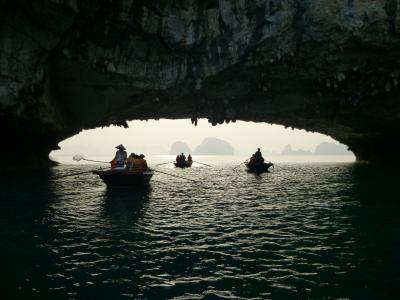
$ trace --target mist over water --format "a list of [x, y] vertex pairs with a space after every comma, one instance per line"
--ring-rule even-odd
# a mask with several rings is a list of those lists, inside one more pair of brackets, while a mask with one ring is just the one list
[[[283, 126], [264, 123], [245, 122], [241, 121], [234, 123], [213, 126], [204, 119], [200, 120], [197, 126], [190, 125], [190, 120], [164, 120], [151, 120], [147, 122], [139, 121], [131, 121], [127, 129], [115, 126], [85, 130], [76, 135], [65, 140], [60, 143], [61, 150], [51, 152], [51, 156], [58, 160], [65, 156], [71, 156], [75, 154], [83, 154], [89, 156], [98, 156], [113, 155], [114, 147], [122, 143], [130, 152], [139, 152], [149, 155], [162, 155], [169, 154], [173, 143], [178, 141], [187, 145], [193, 152], [204, 140], [211, 137], [227, 142], [234, 148], [234, 154], [248, 156], [260, 147], [265, 155], [280, 154], [286, 145], [291, 145], [294, 150], [300, 150], [315, 151], [318, 145], [325, 142], [337, 144], [331, 137], [321, 134], [296, 129], [292, 130]], [[215, 147], [206, 154], [218, 154], [217, 150], [221, 150], [220, 147]], [[349, 152], [349, 156], [354, 156]]]
[[400, 177], [394, 172], [361, 164], [341, 163], [279, 163], [273, 172], [257, 176], [248, 173], [239, 167], [237, 172], [232, 172], [233, 161], [217, 163], [215, 168], [197, 167], [183, 170], [165, 167], [159, 169], [173, 174], [194, 179], [199, 183], [188, 182], [159, 173], [155, 175], [148, 189], [109, 189], [95, 176], [89, 173], [55, 180], [55, 176], [100, 167], [91, 165], [62, 165], [46, 171], [2, 178], [0, 191], [1, 289], [3, 294], [22, 297], [53, 298], [59, 297], [102, 299], [119, 298], [174, 299], [240, 299], [245, 298], [264, 299], [333, 298], [378, 299], [397, 296], [400, 279], [400, 208], [396, 186]]
[[[304, 164], [313, 163], [350, 163], [355, 161], [355, 157], [352, 155], [307, 155], [303, 156], [299, 155], [264, 155], [265, 160], [273, 162], [277, 164], [284, 163], [306, 163]], [[210, 163], [214, 165], [228, 165], [230, 164], [234, 165], [249, 159], [250, 153], [248, 156], [238, 155], [228, 156], [206, 155], [193, 155], [193, 159], [196, 161], [206, 163]], [[147, 155], [146, 159], [150, 166], [154, 166], [160, 163], [175, 161], [176, 155]], [[71, 164], [75, 165], [84, 164], [94, 164], [91, 162], [84, 162], [86, 161], [75, 162], [72, 155], [55, 155], [56, 156], [49, 156], [56, 161], [65, 164]], [[106, 163], [112, 160], [114, 153], [110, 152], [109, 156], [102, 155], [102, 156], [97, 155], [85, 156], [84, 157], [89, 159], [103, 161]], [[166, 167], [174, 168], [172, 164]]]

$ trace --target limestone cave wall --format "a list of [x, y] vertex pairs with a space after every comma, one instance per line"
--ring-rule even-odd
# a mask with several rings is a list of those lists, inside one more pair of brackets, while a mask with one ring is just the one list
[[[0, 1], [0, 122], [3, 141], [8, 145], [13, 145], [21, 163], [28, 165], [48, 164], [48, 154], [60, 141], [85, 129], [114, 124], [125, 126], [128, 119], [190, 118], [195, 125], [199, 117], [205, 117], [213, 124], [241, 120], [276, 123], [326, 134], [349, 146], [359, 160], [394, 162], [397, 158], [400, 128], [399, 82], [400, 78], [400, 0], [166, 0], [162, 1], [150, 0], [32, 0]], [[9, 149], [2, 147], [1, 154], [6, 155]]]

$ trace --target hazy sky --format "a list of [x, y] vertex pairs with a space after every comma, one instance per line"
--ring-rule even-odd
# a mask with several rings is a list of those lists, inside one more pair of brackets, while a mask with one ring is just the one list
[[207, 137], [216, 137], [227, 141], [233, 145], [237, 154], [249, 154], [255, 151], [257, 147], [261, 147], [264, 152], [280, 152], [286, 144], [291, 144], [294, 149], [314, 150], [317, 145], [322, 142], [335, 142], [329, 137], [321, 134], [308, 132], [301, 130], [286, 129], [282, 126], [263, 123], [244, 122], [240, 121], [234, 123], [212, 126], [205, 119], [199, 120], [197, 127], [191, 124], [189, 120], [163, 120], [135, 121], [129, 122], [129, 129], [114, 126], [85, 131], [60, 143], [61, 151], [52, 155], [68, 155], [78, 153], [96, 155], [113, 154], [115, 146], [121, 143], [125, 145], [129, 152], [141, 152], [149, 154], [159, 154], [164, 151], [168, 152], [172, 143], [176, 141], [182, 141], [186, 143], [193, 149]]

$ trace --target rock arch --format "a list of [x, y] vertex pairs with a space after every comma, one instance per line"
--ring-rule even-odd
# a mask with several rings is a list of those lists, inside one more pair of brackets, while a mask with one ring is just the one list
[[[400, 76], [399, 4], [392, 0], [373, 2], [354, 0], [350, 6], [347, 1], [288, 1], [245, 1], [241, 0], [207, 1], [194, 0], [180, 1], [75, 1], [51, 0], [29, 1], [19, 0], [11, 3], [1, 2], [0, 53], [0, 122], [4, 144], [13, 146], [18, 161], [27, 165], [40, 165], [48, 163], [48, 153], [57, 147], [58, 142], [84, 129], [113, 124], [125, 125], [127, 120], [156, 118], [191, 118], [194, 124], [198, 118], [204, 117], [214, 124], [239, 120], [267, 122], [324, 133], [349, 146], [359, 160], [386, 162], [398, 162], [396, 146], [399, 142], [400, 124], [399, 84]], [[10, 149], [3, 146], [1, 155], [6, 156]]]

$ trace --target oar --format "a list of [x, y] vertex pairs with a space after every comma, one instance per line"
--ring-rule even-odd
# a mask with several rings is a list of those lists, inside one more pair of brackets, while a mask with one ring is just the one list
[[279, 168], [283, 169], [284, 170], [288, 170], [288, 168], [284, 167], [283, 166], [279, 164], [280, 165], [274, 164], [273, 165], [278, 167]]
[[240, 164], [233, 168], [233, 170], [234, 170], [240, 166], [244, 163], [245, 163], [249, 160], [246, 160], [240, 163]]
[[193, 162], [203, 165], [210, 167], [213, 167], [211, 165], [205, 164], [200, 162], [194, 161]]
[[164, 174], [175, 177], [183, 179], [190, 181], [195, 182], [197, 183], [198, 181], [191, 179], [176, 175], [164, 172], [157, 170], [155, 170], [153, 169], [154, 172], [156, 172]]
[[65, 175], [58, 176], [51, 178], [54, 179], [58, 179], [67, 177], [72, 176], [88, 173], [90, 173], [94, 171], [97, 171], [104, 170], [104, 168], [99, 168], [101, 169], [95, 169], [88, 171], [78, 172]]
[[167, 164], [173, 163], [175, 162], [168, 162], [166, 163], [157, 164], [154, 166], [159, 166]]
[[109, 164], [111, 162], [100, 161], [87, 159], [83, 157], [85, 156], [81, 155], [74, 155], [73, 158], [74, 161], [78, 161], [79, 162], [81, 160], [89, 161], [92, 162], [105, 163]]

